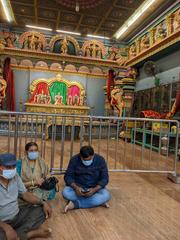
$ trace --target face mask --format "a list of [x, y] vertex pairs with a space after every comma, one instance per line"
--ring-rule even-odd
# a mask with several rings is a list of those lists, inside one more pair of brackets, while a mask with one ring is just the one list
[[29, 160], [36, 160], [39, 156], [39, 152], [37, 151], [35, 152], [28, 152], [28, 156]]
[[2, 176], [7, 179], [12, 179], [16, 174], [16, 168], [14, 169], [3, 170]]
[[82, 160], [82, 162], [85, 166], [89, 166], [93, 163], [93, 159], [89, 160]]

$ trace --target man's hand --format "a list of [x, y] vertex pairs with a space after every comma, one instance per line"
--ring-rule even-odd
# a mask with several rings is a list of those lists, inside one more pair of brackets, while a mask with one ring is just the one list
[[50, 206], [47, 202], [44, 202], [43, 205], [43, 210], [45, 214], [46, 218], [46, 219], [51, 217], [52, 213], [52, 210]]
[[5, 232], [7, 240], [19, 240], [19, 238], [16, 232], [10, 225], [6, 224], [6, 225], [3, 229]]
[[89, 188], [89, 191], [85, 193], [84, 194], [85, 197], [89, 197], [96, 193], [97, 189], [96, 191], [96, 188]]
[[83, 188], [82, 188], [78, 186], [77, 186], [74, 188], [77, 195], [80, 196], [85, 196], [85, 193], [83, 193]]

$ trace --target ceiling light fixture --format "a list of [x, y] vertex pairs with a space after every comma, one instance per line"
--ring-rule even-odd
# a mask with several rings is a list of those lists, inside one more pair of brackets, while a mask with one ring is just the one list
[[15, 21], [14, 14], [13, 14], [11, 6], [9, 1], [5, 0], [1, 0], [1, 4], [2, 4], [5, 15], [8, 22], [12, 22]]
[[62, 30], [57, 29], [56, 32], [63, 33], [71, 34], [75, 35], [79, 35], [80, 37], [81, 33], [68, 31]]
[[26, 25], [26, 27], [36, 29], [44, 30], [48, 31], [52, 31], [52, 29], [50, 28], [43, 27], [31, 25]]
[[97, 35], [87, 34], [87, 37], [97, 38], [104, 39], [111, 39], [109, 37], [101, 36]]
[[147, 0], [142, 4], [140, 6], [135, 12], [120, 28], [115, 34], [115, 38], [117, 39], [125, 33], [131, 25], [135, 23], [133, 22], [137, 22], [135, 21], [140, 18], [144, 13], [156, 0]]

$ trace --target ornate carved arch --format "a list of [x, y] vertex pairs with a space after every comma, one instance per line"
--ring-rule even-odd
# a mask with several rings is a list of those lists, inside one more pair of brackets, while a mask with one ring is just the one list
[[38, 41], [42, 44], [43, 48], [44, 49], [47, 43], [47, 41], [44, 35], [38, 32], [34, 31], [30, 31], [23, 33], [19, 38], [19, 43], [23, 46], [25, 42], [26, 41], [27, 41], [29, 37], [33, 36], [38, 38]]
[[[86, 50], [92, 46], [94, 45], [98, 46], [101, 50], [102, 54], [102, 57], [104, 57], [106, 53], [106, 49], [103, 43], [97, 40], [87, 40], [89, 41], [85, 41], [82, 47], [83, 55], [86, 56]], [[90, 57], [92, 57], [91, 55]]]
[[50, 45], [51, 51], [53, 51], [53, 48], [56, 41], [61, 40], [62, 40], [66, 37], [67, 41], [71, 42], [74, 46], [76, 51], [76, 53], [77, 55], [80, 50], [80, 48], [79, 44], [76, 39], [68, 35], [66, 36], [60, 34], [58, 34], [51, 38], [49, 45]]

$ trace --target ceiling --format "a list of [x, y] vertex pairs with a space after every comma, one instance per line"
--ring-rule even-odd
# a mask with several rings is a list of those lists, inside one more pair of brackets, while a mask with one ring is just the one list
[[73, 31], [80, 32], [85, 35], [86, 34], [93, 34], [100, 35], [108, 37], [112, 37], [119, 28], [132, 14], [139, 6], [145, 0], [102, 0], [94, 7], [83, 9], [80, 2], [80, 7], [79, 12], [76, 12], [74, 7], [67, 7], [62, 4], [63, 0], [10, 0], [17, 24], [18, 26], [23, 27], [27, 24], [32, 25], [38, 25], [42, 27], [48, 27], [54, 29], [62, 29], [68, 31]]

